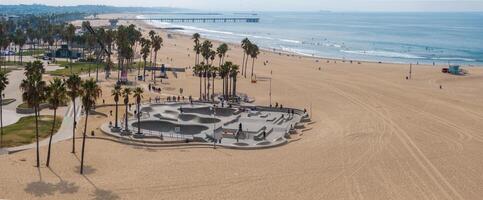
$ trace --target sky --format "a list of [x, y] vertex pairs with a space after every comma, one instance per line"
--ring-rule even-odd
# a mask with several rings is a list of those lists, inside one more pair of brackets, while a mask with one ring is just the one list
[[317, 11], [321, 10], [336, 11], [375, 11], [382, 12], [386, 11], [390, 12], [411, 11], [428, 11], [432, 12], [445, 11], [483, 11], [483, 0], [388, 0], [134, 0], [61, 0], [0, 0], [0, 4], [30, 4], [63, 5], [96, 4], [122, 6], [162, 7], [172, 7], [196, 9], [210, 11]]

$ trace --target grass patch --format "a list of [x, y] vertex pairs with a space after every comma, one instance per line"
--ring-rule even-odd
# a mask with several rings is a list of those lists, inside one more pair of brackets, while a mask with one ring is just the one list
[[28, 56], [38, 55], [43, 54], [47, 51], [43, 49], [34, 49], [36, 50], [30, 49], [32, 50], [24, 50], [20, 53], [17, 53], [17, 55]]
[[[63, 69], [59, 69], [54, 71], [48, 72], [47, 73], [51, 75], [58, 76], [67, 76], [71, 74], [71, 73], [80, 75], [81, 74], [90, 72], [95, 74], [97, 65], [95, 62], [73, 62], [72, 65], [72, 70], [68, 61], [57, 61], [56, 63], [60, 65], [60, 67], [63, 67]], [[99, 66], [99, 72], [103, 72], [105, 67], [105, 63], [101, 63], [97, 66]]]
[[[26, 117], [22, 117], [17, 123], [4, 127], [3, 143], [4, 147], [13, 147], [28, 144], [35, 142], [35, 116], [28, 116]], [[39, 116], [39, 138], [47, 138], [49, 135], [52, 127], [53, 121], [53, 116]], [[54, 129], [54, 133], [58, 131], [61, 125], [62, 121], [62, 117], [57, 117], [56, 125]]]

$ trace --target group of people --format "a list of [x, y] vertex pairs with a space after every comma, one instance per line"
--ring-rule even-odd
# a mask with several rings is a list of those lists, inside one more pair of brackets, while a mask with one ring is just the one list
[[153, 91], [159, 93], [161, 92], [161, 88], [159, 88], [161, 87], [157, 88], [154, 86], [150, 84], [148, 86], [149, 91]]

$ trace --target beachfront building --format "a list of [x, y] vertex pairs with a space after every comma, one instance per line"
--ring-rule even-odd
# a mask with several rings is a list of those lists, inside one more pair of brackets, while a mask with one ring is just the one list
[[70, 50], [68, 47], [68, 45], [61, 45], [61, 48], [58, 49], [52, 52], [48, 53], [47, 54], [48, 57], [62, 58], [66, 58], [77, 59], [81, 57], [82, 55], [81, 53], [73, 50]]

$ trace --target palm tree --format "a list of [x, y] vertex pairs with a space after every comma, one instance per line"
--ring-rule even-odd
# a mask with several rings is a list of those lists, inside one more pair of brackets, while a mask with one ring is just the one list
[[51, 149], [51, 145], [55, 127], [56, 123], [56, 116], [58, 107], [65, 103], [67, 100], [67, 92], [65, 84], [66, 83], [59, 78], [54, 78], [51, 82], [50, 80], [50, 84], [46, 89], [46, 99], [49, 104], [54, 111], [53, 117], [53, 122], [49, 140], [47, 159], [46, 166], [49, 167], [50, 161]]
[[[72, 48], [72, 44], [75, 36], [76, 27], [72, 24], [69, 24], [64, 31], [64, 37], [67, 42], [67, 46]], [[72, 55], [69, 54], [69, 59], [71, 71], [72, 73]]]
[[37, 167], [40, 167], [39, 141], [39, 128], [38, 124], [39, 112], [39, 104], [44, 100], [45, 96], [45, 91], [46, 85], [44, 81], [42, 81], [42, 75], [45, 71], [42, 62], [37, 61], [27, 63], [25, 73], [26, 79], [21, 82], [20, 88], [23, 92], [22, 97], [23, 101], [27, 103], [28, 106], [34, 108], [36, 128], [36, 145], [37, 153], [36, 151], [37, 161]]
[[[141, 53], [142, 57], [144, 61], [143, 74], [143, 80], [144, 80], [146, 73], [145, 66], [146, 68], [147, 62], [147, 58], [150, 53], [151, 45], [151, 41], [148, 39], [143, 39], [145, 38], [141, 39], [141, 46], [142, 44]], [[139, 71], [138, 74], [139, 76]]]
[[239, 72], [238, 69], [239, 71], [239, 66], [234, 64], [230, 63], [230, 76], [232, 80], [232, 95], [236, 97], [236, 86], [237, 76]]
[[252, 44], [249, 52], [250, 56], [252, 59], [251, 78], [253, 79], [254, 64], [255, 60], [260, 53], [259, 48], [257, 45], [253, 44], [253, 46]]
[[246, 69], [244, 73], [245, 65], [246, 67], [245, 61], [248, 56], [248, 51], [249, 47], [251, 44], [250, 40], [248, 38], [244, 38], [246, 39], [243, 39], [241, 43], [241, 47], [243, 48], [244, 52], [242, 63], [242, 75], [244, 75], [246, 79]]
[[3, 146], [3, 93], [9, 83], [7, 75], [8, 74], [4, 71], [0, 71], [0, 148], [4, 147]]
[[142, 95], [143, 93], [143, 89], [139, 87], [135, 88], [133, 97], [136, 99], [137, 109], [138, 128], [138, 130], [137, 134], [141, 134], [140, 127], [141, 126], [140, 121], [141, 114], [140, 109], [141, 101], [143, 97]]
[[200, 85], [199, 83], [200, 87], [200, 95], [199, 97], [201, 100], [202, 96], [202, 79], [203, 69], [203, 65], [197, 64], [199, 65], [195, 65], [195, 67], [193, 69], [193, 73], [197, 75], [198, 77], [199, 75], [200, 81]]
[[120, 128], [118, 126], [118, 106], [119, 98], [121, 95], [121, 87], [120, 85], [116, 85], [112, 91], [111, 93], [114, 98], [115, 104], [115, 124], [114, 128], [116, 129]]
[[227, 63], [222, 64], [219, 69], [219, 75], [222, 77], [223, 81], [223, 87], [222, 91], [224, 99], [227, 99], [228, 91], [228, 78], [230, 67], [229, 62], [225, 62]]
[[[160, 36], [156, 35], [155, 37], [154, 35], [154, 40], [152, 42], [152, 46], [154, 50], [155, 54], [154, 55], [154, 66], [156, 66], [157, 60], [158, 51], [159, 51], [162, 46], [163, 40]], [[157, 70], [153, 70], [154, 73], [153, 74], [154, 81], [156, 81], [155, 71]]]
[[217, 49], [217, 53], [220, 60], [219, 61], [219, 66], [221, 66], [224, 61], [225, 56], [228, 50], [228, 45], [225, 43], [221, 44]]
[[21, 29], [17, 29], [16, 32], [16, 44], [17, 44], [19, 48], [20, 62], [22, 65], [23, 61], [23, 56], [22, 49], [26, 42], [26, 38], [25, 34]]
[[192, 37], [192, 38], [194, 41], [194, 50], [196, 54], [195, 57], [195, 66], [199, 64], [199, 60], [200, 48], [201, 47], [200, 44], [200, 34], [198, 33], [194, 33]]
[[[154, 39], [154, 37], [156, 34], [152, 29], [149, 33], [151, 43], [153, 43]], [[150, 56], [150, 64], [154, 63], [153, 62], [152, 57], [153, 53], [151, 49]]]
[[73, 125], [72, 136], [73, 134], [72, 141], [72, 152], [70, 153], [75, 153], [75, 131], [77, 126], [76, 115], [77, 117], [76, 110], [76, 99], [80, 94], [80, 89], [82, 82], [81, 78], [77, 75], [72, 73], [66, 81], [67, 87], [69, 89], [68, 94], [72, 102], [73, 112], [74, 115], [73, 120]]
[[127, 133], [129, 133], [128, 120], [128, 112], [129, 98], [130, 94], [131, 96], [132, 90], [129, 88], [124, 88], [122, 92], [122, 96], [124, 97], [125, 111], [125, 130], [123, 130]]
[[83, 137], [81, 155], [81, 161], [80, 174], [83, 174], [84, 159], [85, 149], [85, 143], [87, 128], [89, 113], [89, 112], [95, 105], [96, 100], [101, 96], [102, 92], [102, 91], [95, 81], [94, 79], [89, 79], [82, 83], [81, 88], [82, 103], [83, 105], [86, 117], [85, 118], [85, 124], [83, 133]]
[[212, 79], [212, 97], [213, 95], [212, 101], [214, 101], [214, 94], [215, 84], [215, 80], [217, 73], [216, 73], [218, 70], [218, 68], [213, 66], [211, 66], [211, 70], [209, 70], [213, 73], [211, 73]]

